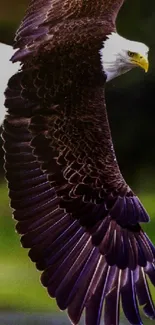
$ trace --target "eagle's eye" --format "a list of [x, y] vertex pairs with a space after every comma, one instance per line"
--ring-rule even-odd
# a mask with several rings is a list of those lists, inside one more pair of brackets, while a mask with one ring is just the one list
[[128, 51], [129, 58], [130, 57], [134, 57], [135, 53], [135, 52]]

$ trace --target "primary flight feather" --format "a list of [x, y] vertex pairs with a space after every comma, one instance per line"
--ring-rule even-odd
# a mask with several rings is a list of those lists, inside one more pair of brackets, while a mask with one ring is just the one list
[[149, 222], [149, 217], [138, 198], [126, 183], [119, 169], [112, 142], [106, 109], [104, 89], [105, 82], [137, 66], [148, 71], [148, 47], [144, 44], [127, 40], [120, 36], [116, 30], [115, 21], [123, 0], [39, 0], [32, 0], [26, 14], [16, 34], [15, 43], [16, 52], [12, 58], [12, 62], [21, 61], [21, 69], [10, 79], [5, 93], [7, 113], [5, 118], [3, 135], [5, 155], [5, 167], [14, 217], [17, 221], [16, 227], [21, 237], [23, 247], [29, 248], [29, 256], [42, 273], [41, 282], [47, 289], [50, 296], [56, 298], [58, 306], [63, 310], [67, 309], [72, 324], [78, 324], [85, 309], [85, 325], [99, 325], [103, 309], [104, 325], [119, 325], [120, 300], [125, 315], [131, 324], [142, 325], [138, 304], [143, 306], [144, 313], [151, 318], [155, 318], [155, 311], [148, 285], [147, 275], [155, 285], [155, 248], [140, 226], [140, 222]]

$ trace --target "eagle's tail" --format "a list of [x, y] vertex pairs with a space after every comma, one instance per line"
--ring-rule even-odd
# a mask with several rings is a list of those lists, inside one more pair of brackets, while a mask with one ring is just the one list
[[[87, 231], [85, 227], [80, 225], [80, 220], [73, 217], [58, 207], [59, 202], [54, 189], [50, 184], [46, 174], [42, 171], [30, 145], [31, 135], [28, 130], [29, 118], [15, 118], [11, 116], [5, 119], [3, 136], [4, 140], [6, 177], [8, 178], [9, 192], [11, 199], [11, 204], [14, 210], [14, 216], [17, 221], [17, 230], [22, 236], [21, 240], [24, 247], [30, 248], [29, 256], [35, 262], [38, 269], [43, 271], [41, 278], [42, 283], [48, 290], [51, 297], [55, 297], [59, 306], [62, 310], [66, 309], [73, 324], [78, 324], [83, 310], [85, 310], [85, 325], [99, 325], [101, 321], [102, 311], [105, 325], [119, 325], [120, 302], [122, 302], [122, 307], [125, 315], [131, 324], [138, 325], [142, 324], [138, 304], [143, 307], [145, 314], [151, 318], [155, 318], [155, 310], [148, 284], [149, 279], [155, 286], [155, 267], [154, 263], [155, 253], [155, 248], [141, 228], [138, 223], [133, 225], [133, 216], [140, 221], [148, 221], [148, 216], [137, 198], [133, 197], [124, 199], [118, 198], [106, 217], [101, 218], [104, 207], [99, 206], [94, 210], [87, 206], [81, 210], [81, 215], [85, 215], [87, 220], [99, 216], [97, 223]], [[123, 224], [124, 220], [128, 220], [128, 225]]]
[[2, 124], [6, 111], [4, 104], [5, 98], [4, 93], [7, 86], [8, 79], [11, 78], [12, 75], [17, 72], [20, 66], [20, 63], [18, 62], [14, 64], [13, 65], [10, 61], [11, 58], [14, 53], [13, 47], [2, 43], [0, 43], [0, 70], [1, 74], [0, 81], [0, 125]]

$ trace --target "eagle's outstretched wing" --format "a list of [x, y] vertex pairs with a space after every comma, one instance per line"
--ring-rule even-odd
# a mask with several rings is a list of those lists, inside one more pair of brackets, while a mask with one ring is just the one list
[[[15, 48], [20, 48], [19, 52], [17, 51], [15, 57], [14, 55], [13, 61], [17, 61], [35, 51], [36, 51], [40, 44], [46, 41], [50, 41], [54, 34], [59, 30], [61, 30], [61, 43], [63, 38], [63, 34], [67, 35], [67, 31], [64, 33], [65, 30], [68, 26], [67, 22], [69, 22], [70, 28], [69, 33], [69, 37], [71, 37], [70, 31], [73, 31], [72, 27], [77, 23], [84, 19], [89, 20], [91, 19], [92, 24], [96, 24], [96, 19], [99, 20], [99, 26], [103, 20], [107, 22], [107, 32], [110, 32], [115, 29], [115, 21], [118, 11], [125, 0], [85, 0], [37, 0], [32, 0], [29, 6], [26, 14], [16, 34], [15, 43]], [[87, 25], [85, 27], [87, 30]]]
[[[56, 297], [60, 309], [67, 309], [70, 318], [74, 325], [78, 323], [84, 308], [86, 312], [85, 321], [86, 325], [99, 325], [104, 302], [104, 325], [119, 324], [119, 314], [120, 296], [125, 315], [131, 324], [141, 324], [138, 307], [138, 303], [143, 306], [145, 314], [152, 318], [155, 317], [154, 305], [150, 294], [146, 274], [155, 285], [155, 272], [154, 268], [155, 248], [141, 228], [138, 222], [147, 222], [149, 218], [141, 203], [123, 179], [118, 166], [113, 147], [106, 111], [104, 95], [104, 88], [105, 77], [101, 68], [99, 53], [103, 41], [109, 31], [113, 31], [113, 25], [107, 20], [87, 16], [83, 18], [67, 18], [63, 21], [56, 23], [54, 29], [49, 29], [45, 39], [43, 34], [37, 39], [33, 39], [31, 51], [27, 56], [23, 51], [23, 43], [26, 50], [25, 36], [19, 28], [18, 55], [23, 65], [21, 71], [10, 79], [6, 93], [6, 106], [8, 110], [8, 114], [5, 119], [3, 136], [4, 140], [6, 174], [10, 191], [11, 205], [14, 210], [14, 218], [18, 221], [17, 230], [22, 235], [21, 242], [24, 247], [30, 248], [29, 256], [35, 262], [38, 269], [43, 271], [41, 281], [48, 290], [51, 297]], [[29, 20], [29, 14], [35, 22], [34, 8], [37, 2], [33, 0], [24, 23]], [[40, 0], [38, 8], [41, 18], [44, 11], [48, 12], [48, 8]], [[97, 1], [101, 4], [109, 3], [120, 6], [121, 1]], [[58, 5], [58, 1], [46, 1], [49, 6]], [[31, 38], [31, 26], [27, 40]]]

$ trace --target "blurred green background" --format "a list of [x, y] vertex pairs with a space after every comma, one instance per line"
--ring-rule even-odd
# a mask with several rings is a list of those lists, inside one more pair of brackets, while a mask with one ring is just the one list
[[[107, 86], [107, 95], [108, 111], [114, 143], [117, 155], [123, 174], [128, 182], [140, 197], [151, 217], [151, 223], [144, 227], [155, 244], [155, 167], [154, 169], [155, 161], [155, 104], [154, 100], [155, 86], [155, 38], [153, 30], [155, 30], [155, 0], [127, 0], [119, 15], [118, 22], [118, 32], [127, 38], [145, 42], [150, 48], [150, 69], [148, 74], [143, 73], [140, 69], [136, 69], [126, 74], [111, 82]], [[2, 168], [1, 169], [0, 196], [0, 310], [21, 311], [27, 311], [52, 312], [58, 310], [54, 301], [49, 298], [45, 290], [39, 283], [39, 272], [36, 271], [35, 267], [29, 260], [27, 256], [27, 251], [20, 247], [19, 238], [14, 229], [15, 222], [11, 219], [11, 211], [9, 207], [9, 203], [7, 190]], [[21, 20], [28, 2], [27, 0], [0, 0], [0, 42], [12, 44], [15, 31]], [[3, 166], [2, 149], [0, 153], [1, 159], [1, 166]], [[155, 301], [155, 289], [151, 289]]]

